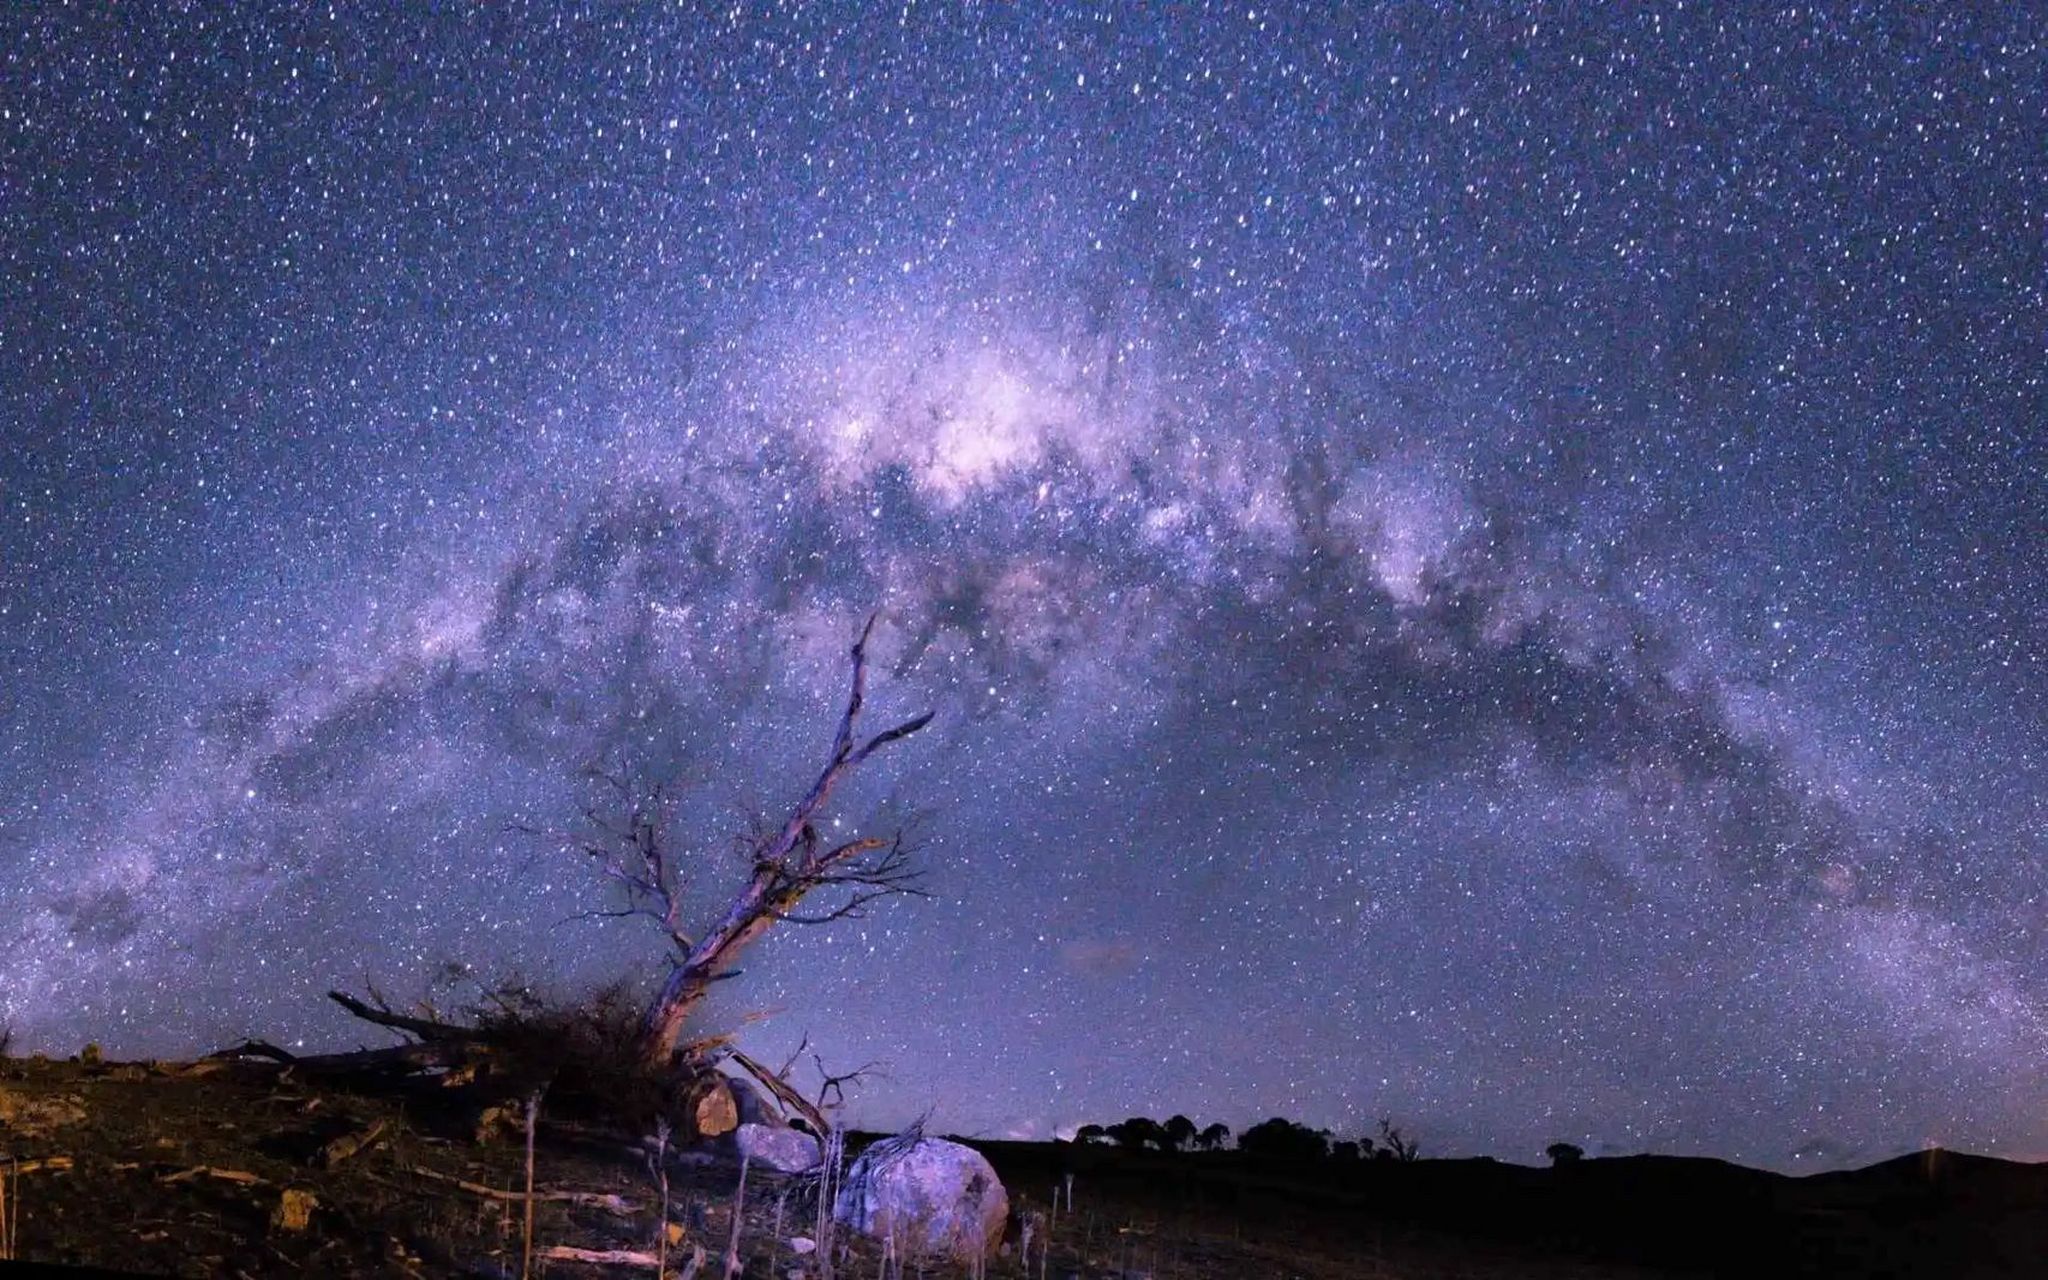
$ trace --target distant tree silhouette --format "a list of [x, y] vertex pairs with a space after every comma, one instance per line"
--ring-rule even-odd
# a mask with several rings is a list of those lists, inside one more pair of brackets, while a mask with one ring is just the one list
[[1333, 1159], [1341, 1163], [1358, 1163], [1364, 1156], [1364, 1150], [1370, 1146], [1370, 1140], [1366, 1141], [1366, 1147], [1362, 1148], [1359, 1141], [1349, 1139], [1335, 1142], [1330, 1149], [1330, 1154]]
[[1556, 1142], [1545, 1149], [1545, 1155], [1550, 1159], [1553, 1167], [1557, 1167], [1575, 1164], [1584, 1158], [1584, 1150], [1577, 1145], [1565, 1142]]
[[1326, 1159], [1329, 1152], [1329, 1135], [1325, 1132], [1309, 1128], [1281, 1117], [1274, 1117], [1252, 1126], [1238, 1136], [1239, 1149], [1258, 1159], [1282, 1163], [1311, 1163]]
[[1162, 1127], [1162, 1136], [1166, 1149], [1177, 1152], [1183, 1150], [1196, 1138], [1198, 1131], [1192, 1120], [1181, 1114], [1176, 1114], [1168, 1119]]
[[1085, 1124], [1078, 1128], [1074, 1136], [1074, 1141], [1078, 1144], [1086, 1144], [1110, 1141], [1109, 1136], [1104, 1127], [1098, 1124]]
[[1200, 1149], [1213, 1151], [1219, 1149], [1230, 1140], [1231, 1131], [1227, 1125], [1218, 1122], [1210, 1124], [1199, 1132], [1194, 1139], [1195, 1143]]
[[1166, 1129], [1159, 1122], [1145, 1117], [1133, 1117], [1109, 1127], [1105, 1131], [1118, 1145], [1130, 1150], [1138, 1150], [1147, 1147], [1164, 1150], [1167, 1145]]
[[1376, 1154], [1376, 1158], [1393, 1160], [1401, 1162], [1412, 1162], [1419, 1157], [1419, 1143], [1407, 1136], [1387, 1118], [1379, 1120], [1379, 1137], [1381, 1148]]

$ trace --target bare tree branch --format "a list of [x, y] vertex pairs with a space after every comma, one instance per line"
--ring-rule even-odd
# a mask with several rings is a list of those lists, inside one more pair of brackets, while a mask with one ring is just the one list
[[[650, 1057], [665, 1056], [679, 1039], [682, 1023], [738, 951], [777, 922], [821, 923], [856, 915], [878, 897], [912, 892], [915, 877], [902, 839], [856, 838], [825, 849], [815, 822], [839, 782], [878, 750], [913, 735], [931, 723], [931, 714], [921, 715], [861, 741], [857, 732], [866, 697], [867, 650], [877, 619], [870, 615], [851, 650], [852, 670], [847, 701], [836, 729], [827, 763], [778, 828], [754, 844], [751, 877], [729, 904], [724, 914], [690, 945], [648, 1011], [646, 1027]], [[792, 909], [812, 891], [835, 885], [855, 886], [851, 899], [816, 917], [796, 915]], [[867, 864], [861, 860], [878, 851], [883, 856]]]
[[827, 1069], [820, 1055], [813, 1054], [813, 1060], [822, 1080], [817, 1096], [816, 1105], [821, 1112], [828, 1106], [842, 1106], [845, 1101], [844, 1087], [848, 1084], [860, 1083], [881, 1064], [874, 1061], [867, 1062], [849, 1072], [835, 1075]]
[[807, 1030], [800, 1039], [799, 1045], [795, 1048], [775, 1074], [780, 1078], [787, 1079], [789, 1072], [808, 1046], [808, 1035]]
[[830, 1125], [818, 1108], [805, 1098], [781, 1076], [736, 1048], [728, 1047], [726, 1051], [728, 1056], [766, 1089], [777, 1101], [812, 1125], [816, 1133], [822, 1136], [830, 1131]]
[[375, 1008], [340, 991], [329, 991], [329, 998], [357, 1018], [391, 1029], [409, 1033], [426, 1042], [467, 1040], [476, 1037], [472, 1029], [428, 1019], [417, 1018], [392, 1012], [387, 1007]]

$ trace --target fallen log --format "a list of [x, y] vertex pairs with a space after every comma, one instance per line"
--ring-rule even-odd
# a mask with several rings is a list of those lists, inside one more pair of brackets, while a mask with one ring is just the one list
[[240, 1059], [254, 1057], [267, 1059], [282, 1064], [290, 1064], [298, 1061], [297, 1056], [266, 1041], [250, 1039], [230, 1048], [220, 1049], [206, 1055], [207, 1059]]
[[[297, 1057], [258, 1040], [210, 1054], [202, 1063], [246, 1062], [258, 1058], [299, 1074], [337, 1074], [391, 1072], [401, 1074], [434, 1069], [454, 1069], [462, 1066], [482, 1048], [474, 1042], [449, 1040], [413, 1042], [386, 1047]], [[196, 1062], [186, 1074], [201, 1074]]]

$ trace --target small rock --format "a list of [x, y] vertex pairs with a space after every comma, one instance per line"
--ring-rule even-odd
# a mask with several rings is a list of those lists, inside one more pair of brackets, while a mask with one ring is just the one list
[[478, 1118], [474, 1132], [474, 1141], [481, 1146], [502, 1137], [516, 1135], [523, 1131], [523, 1121], [513, 1107], [494, 1105], [483, 1109]]
[[740, 1124], [734, 1132], [736, 1149], [742, 1157], [752, 1164], [783, 1173], [801, 1173], [816, 1167], [820, 1159], [818, 1143], [812, 1136], [788, 1128], [758, 1124]]
[[282, 1192], [278, 1203], [271, 1213], [270, 1222], [274, 1229], [292, 1232], [304, 1231], [310, 1224], [311, 1215], [318, 1203], [316, 1197], [309, 1192], [294, 1188], [287, 1188]]
[[381, 1139], [387, 1127], [387, 1121], [379, 1120], [364, 1130], [340, 1136], [326, 1144], [321, 1151], [318, 1161], [323, 1167], [331, 1169], [371, 1147]]

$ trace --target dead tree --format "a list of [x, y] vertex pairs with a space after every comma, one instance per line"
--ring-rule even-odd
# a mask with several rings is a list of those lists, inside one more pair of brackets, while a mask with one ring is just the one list
[[[685, 870], [670, 847], [676, 792], [666, 786], [637, 789], [621, 778], [597, 774], [614, 792], [609, 801], [585, 806], [584, 827], [570, 834], [517, 826], [517, 830], [558, 840], [623, 890], [622, 906], [580, 913], [584, 916], [645, 918], [659, 927], [667, 941], [671, 970], [639, 1018], [637, 1050], [643, 1064], [659, 1075], [682, 1074], [717, 1081], [707, 1069], [716, 1057], [727, 1057], [760, 1082], [783, 1108], [825, 1131], [824, 1113], [777, 1073], [736, 1050], [724, 1034], [684, 1043], [682, 1030], [713, 984], [737, 974], [734, 964], [743, 949], [776, 923], [819, 924], [860, 916], [878, 898], [924, 894], [903, 833], [827, 842], [817, 826], [836, 786], [878, 751], [925, 728], [933, 717], [924, 714], [863, 739], [858, 730], [865, 697], [867, 649], [876, 620], [870, 616], [852, 648], [852, 686], [826, 762], [811, 785], [779, 824], [759, 824], [743, 842], [748, 876], [707, 928], [689, 924]], [[353, 1078], [431, 1079], [439, 1086], [471, 1082], [517, 1041], [498, 1028], [445, 1023], [431, 1008], [412, 1015], [394, 1010], [372, 991], [371, 1003], [334, 991], [330, 997], [355, 1017], [410, 1038], [404, 1045], [301, 1058], [261, 1041], [248, 1042], [214, 1056], [275, 1070]], [[807, 915], [797, 908], [815, 894], [817, 906]]]
[[[672, 968], [646, 1008], [642, 1021], [643, 1053], [650, 1066], [669, 1068], [679, 1055], [717, 1042], [684, 1045], [683, 1028], [715, 983], [735, 975], [734, 964], [742, 950], [776, 923], [819, 924], [859, 916], [876, 900], [893, 895], [920, 895], [919, 876], [902, 833], [828, 841], [816, 825], [836, 787], [875, 753], [920, 731], [933, 719], [928, 712], [863, 739], [859, 732], [867, 674], [867, 647], [876, 622], [871, 615], [852, 647], [851, 689], [825, 765], [781, 823], [760, 828], [745, 841], [749, 875], [717, 918], [700, 931], [689, 924], [685, 874], [670, 844], [675, 793], [663, 785], [639, 792], [621, 778], [599, 775], [615, 793], [613, 812], [596, 803], [583, 809], [584, 831], [562, 838], [565, 847], [588, 860], [623, 892], [623, 906], [583, 914], [602, 917], [645, 918], [663, 931]], [[799, 913], [798, 907], [816, 893], [826, 899], [812, 914]]]

